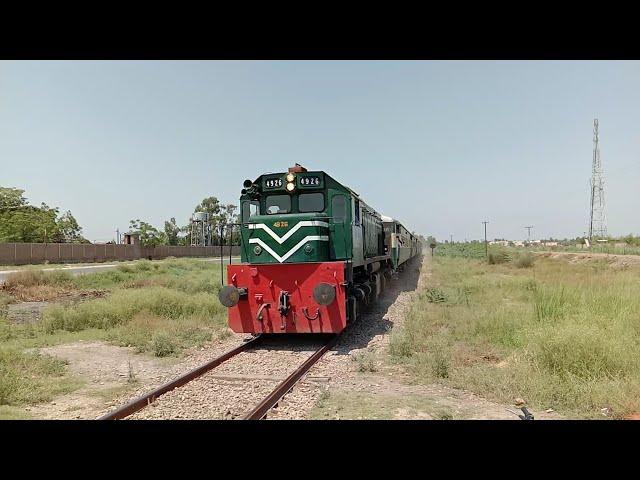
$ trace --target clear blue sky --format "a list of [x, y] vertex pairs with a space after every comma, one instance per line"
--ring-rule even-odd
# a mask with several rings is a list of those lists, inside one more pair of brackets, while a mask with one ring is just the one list
[[112, 240], [116, 226], [125, 231], [131, 218], [140, 218], [160, 227], [172, 215], [184, 225], [197, 202], [212, 194], [225, 202], [237, 203], [243, 180], [270, 171], [282, 171], [297, 162], [311, 169], [324, 170], [361, 194], [366, 201], [382, 213], [399, 218], [409, 229], [445, 239], [481, 238], [484, 218], [489, 220], [489, 237], [526, 238], [525, 225], [534, 225], [534, 237], [560, 237], [580, 235], [586, 230], [592, 149], [592, 120], [599, 117], [609, 232], [613, 234], [640, 233], [638, 195], [640, 184], [640, 62], [511, 61], [399, 62], [308, 61], [304, 62], [132, 62], [0, 62], [0, 185], [24, 188], [31, 203], [43, 202], [73, 211], [89, 240]]

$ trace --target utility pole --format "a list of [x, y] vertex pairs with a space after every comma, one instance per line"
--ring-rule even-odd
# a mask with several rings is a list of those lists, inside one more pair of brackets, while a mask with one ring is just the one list
[[528, 231], [528, 242], [532, 241], [531, 240], [531, 236], [530, 235], [531, 229], [535, 226], [525, 226], [524, 229], [525, 227]]
[[490, 223], [487, 221], [483, 221], [484, 227], [485, 246], [485, 256], [488, 257], [488, 250], [487, 233], [487, 223]]
[[450, 234], [450, 243], [453, 244], [453, 236], [454, 235]]

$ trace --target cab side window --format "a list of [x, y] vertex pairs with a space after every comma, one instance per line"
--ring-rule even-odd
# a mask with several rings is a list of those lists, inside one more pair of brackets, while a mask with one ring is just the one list
[[355, 225], [360, 225], [360, 205], [359, 200], [355, 200]]
[[334, 223], [344, 223], [347, 217], [347, 205], [346, 198], [342, 195], [334, 195], [332, 198], [332, 215]]
[[244, 201], [242, 204], [242, 222], [248, 222], [250, 218], [254, 216], [259, 214], [260, 205], [258, 201]]

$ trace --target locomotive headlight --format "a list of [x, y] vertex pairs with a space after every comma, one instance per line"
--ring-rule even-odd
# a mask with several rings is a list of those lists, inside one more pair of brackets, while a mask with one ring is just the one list
[[295, 177], [292, 173], [288, 173], [286, 177], [287, 182], [293, 182], [295, 178]]
[[336, 294], [336, 290], [334, 286], [327, 283], [319, 283], [313, 290], [313, 296], [316, 302], [320, 305], [326, 306], [331, 304], [335, 300]]
[[262, 251], [262, 248], [260, 246], [256, 245], [253, 250], [255, 255], [260, 255]]
[[227, 285], [222, 288], [219, 292], [218, 296], [221, 303], [226, 307], [232, 307], [236, 305], [239, 301], [240, 297], [240, 293], [237, 288], [231, 285]]
[[287, 191], [292, 192], [295, 188], [295, 184], [293, 183], [287, 183], [286, 188]]

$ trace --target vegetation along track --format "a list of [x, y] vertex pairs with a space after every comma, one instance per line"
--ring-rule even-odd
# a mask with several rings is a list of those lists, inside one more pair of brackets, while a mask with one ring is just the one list
[[264, 418], [322, 356], [335, 345], [339, 335], [330, 335], [323, 338], [284, 338], [280, 335], [274, 338], [261, 335], [151, 391], [133, 400], [98, 419], [104, 420], [131, 419], [169, 419], [173, 418], [214, 419], [243, 419], [258, 420]]

